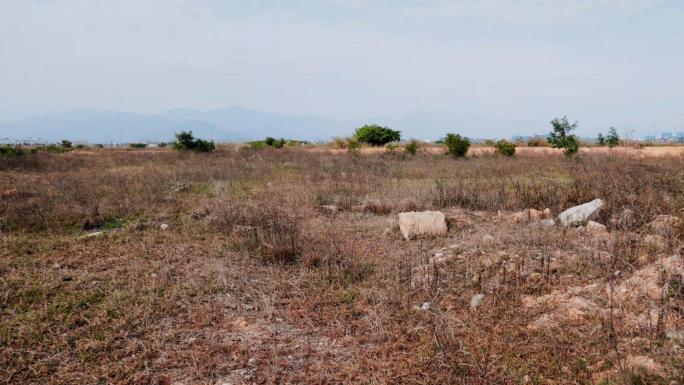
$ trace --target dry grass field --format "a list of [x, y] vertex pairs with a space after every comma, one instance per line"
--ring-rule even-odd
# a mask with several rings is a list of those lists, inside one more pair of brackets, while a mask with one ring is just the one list
[[[680, 218], [684, 218], [684, 156], [624, 156], [624, 152], [583, 151], [575, 159], [544, 151], [520, 151], [511, 159], [482, 152], [461, 161], [425, 151], [413, 157], [378, 153], [355, 155], [298, 149], [252, 150], [222, 144], [214, 154], [183, 153], [166, 149], [117, 151], [104, 149], [0, 158], [0, 384], [679, 384], [684, 383], [684, 226]], [[567, 208], [601, 197], [606, 203], [596, 219], [608, 229], [544, 227], [517, 212], [527, 209], [549, 210], [556, 216]], [[435, 209], [445, 213], [450, 228], [445, 236], [405, 240], [398, 230], [398, 212]]]

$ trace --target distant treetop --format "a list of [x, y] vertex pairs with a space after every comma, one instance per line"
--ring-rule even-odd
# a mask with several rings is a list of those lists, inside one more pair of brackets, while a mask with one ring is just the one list
[[354, 136], [358, 141], [369, 144], [373, 146], [382, 146], [391, 142], [401, 141], [400, 131], [396, 131], [389, 128], [377, 125], [365, 125], [357, 129]]

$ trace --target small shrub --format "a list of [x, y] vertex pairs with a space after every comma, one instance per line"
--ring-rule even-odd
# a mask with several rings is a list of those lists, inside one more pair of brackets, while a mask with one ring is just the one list
[[347, 143], [347, 139], [345, 138], [335, 137], [337, 138], [334, 138], [332, 143], [331, 144], [334, 148], [345, 149], [346, 149]]
[[[267, 146], [278, 149], [284, 147], [287, 142], [284, 138], [279, 139], [279, 140], [272, 137], [267, 137], [262, 141], [260, 142], [261, 144], [258, 149], [260, 149], [266, 146]], [[258, 143], [256, 142], [251, 142], [254, 143]]]
[[466, 138], [456, 134], [448, 133], [445, 139], [445, 143], [447, 147], [447, 153], [455, 158], [462, 157], [466, 155], [468, 150], [470, 146], [470, 141]]
[[19, 146], [17, 145], [5, 144], [4, 145], [0, 145], [0, 155], [5, 156], [20, 156], [25, 154], [24, 150]]
[[128, 145], [132, 148], [137, 149], [146, 148], [147, 146], [146, 144], [142, 143], [131, 143]]
[[599, 133], [596, 140], [597, 145], [602, 146], [603, 146], [606, 144], [606, 140], [602, 133]]
[[61, 146], [61, 147], [70, 149], [71, 147], [72, 149], [72, 142], [68, 140], [62, 140], [60, 144]]
[[415, 140], [410, 140], [405, 146], [405, 152], [410, 155], [416, 155], [418, 148], [418, 142]]
[[621, 140], [615, 128], [611, 127], [608, 134], [605, 139], [605, 143], [611, 148], [620, 145], [621, 141]]
[[70, 147], [65, 147], [61, 145], [53, 144], [50, 144], [46, 145], [40, 145], [35, 147], [30, 151], [33, 153], [43, 152], [52, 153], [63, 153], [71, 151], [73, 149]]
[[566, 116], [563, 117], [559, 119], [557, 118], [551, 121], [552, 129], [547, 140], [553, 147], [563, 149], [566, 156], [569, 156], [577, 153], [580, 145], [579, 139], [571, 133], [577, 128], [577, 122], [570, 124]]
[[507, 141], [502, 139], [503, 140], [500, 140], [495, 143], [496, 153], [509, 157], [511, 157], [515, 154], [516, 150], [516, 147], [515, 143]]
[[358, 301], [358, 300], [360, 296], [360, 292], [356, 289], [351, 289], [342, 293], [341, 297], [340, 298], [340, 302], [344, 304], [352, 304]]
[[174, 149], [179, 150], [188, 150], [196, 152], [213, 152], [215, 149], [215, 145], [213, 141], [209, 141], [196, 138], [195, 139], [191, 131], [182, 131], [176, 134], [176, 140], [173, 144]]
[[580, 145], [579, 139], [576, 136], [572, 135], [574, 136], [569, 136], [566, 140], [564, 149], [564, 153], [566, 156], [570, 156], [575, 154], [578, 152]]
[[387, 143], [385, 146], [385, 153], [388, 154], [393, 154], [395, 153], [398, 146], [394, 143]]
[[347, 152], [353, 155], [358, 155], [361, 147], [361, 142], [354, 138], [348, 138], [346, 144]]
[[366, 125], [357, 129], [354, 136], [360, 142], [366, 143], [375, 146], [382, 146], [388, 143], [399, 141], [401, 139], [400, 135], [400, 131], [396, 131], [389, 128], [376, 125]]
[[285, 146], [286, 142], [284, 138], [279, 139], [281, 140], [276, 140], [271, 146], [274, 148], [279, 149]]
[[261, 150], [265, 148], [267, 146], [265, 142], [266, 141], [259, 141], [254, 141], [248, 142], [249, 146], [250, 149], [255, 150]]

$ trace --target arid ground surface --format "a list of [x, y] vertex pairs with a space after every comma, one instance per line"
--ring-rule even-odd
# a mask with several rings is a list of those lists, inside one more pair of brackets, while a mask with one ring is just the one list
[[[360, 155], [291, 149], [257, 151], [225, 145], [212, 154], [183, 153], [165, 149], [120, 151], [101, 149], [55, 154], [42, 153], [0, 160], [0, 384], [562, 384], [679, 384], [684, 382], [684, 224], [684, 155], [675, 153], [659, 156], [625, 156], [623, 151], [589, 150], [572, 159], [545, 150], [521, 149], [514, 158], [499, 157], [482, 150], [474, 157], [457, 160], [427, 150], [412, 157], [368, 151]], [[443, 237], [404, 240], [397, 225], [398, 212], [439, 209], [446, 215], [450, 231]], [[606, 201], [596, 220], [607, 228], [541, 226], [527, 209], [550, 210], [554, 217], [568, 208], [598, 198]]]

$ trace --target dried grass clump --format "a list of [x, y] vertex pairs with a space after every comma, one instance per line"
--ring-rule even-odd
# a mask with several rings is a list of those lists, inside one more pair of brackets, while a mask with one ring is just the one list
[[210, 215], [209, 224], [217, 227], [227, 234], [240, 237], [248, 249], [258, 251], [264, 263], [292, 264], [297, 262], [302, 253], [303, 241], [301, 223], [303, 218], [292, 211], [275, 205], [271, 205], [252, 207], [246, 207], [234, 205], [216, 204], [214, 210]]

